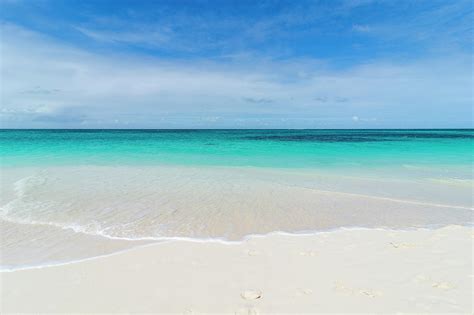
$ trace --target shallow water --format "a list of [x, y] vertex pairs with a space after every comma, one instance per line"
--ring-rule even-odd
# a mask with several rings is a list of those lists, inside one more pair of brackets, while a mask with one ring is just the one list
[[331, 230], [343, 227], [398, 228], [436, 227], [451, 224], [472, 225], [472, 186], [473, 130], [427, 131], [401, 130], [367, 131], [250, 130], [232, 131], [15, 131], [1, 130], [0, 134], [1, 170], [0, 223], [2, 232], [1, 255], [3, 268], [63, 262], [105, 254], [150, 242], [176, 237], [207, 239], [238, 240], [250, 234], [262, 234], [278, 231], [294, 232]]

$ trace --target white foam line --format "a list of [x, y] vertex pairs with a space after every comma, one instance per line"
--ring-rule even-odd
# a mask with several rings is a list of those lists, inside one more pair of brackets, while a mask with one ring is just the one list
[[35, 265], [24, 265], [16, 267], [0, 267], [0, 273], [12, 272], [35, 269], [40, 269], [68, 265], [113, 256], [140, 248], [174, 242], [201, 243], [210, 243], [228, 246], [234, 246], [243, 244], [253, 239], [260, 239], [273, 236], [305, 237], [344, 232], [365, 231], [403, 232], [416, 231], [427, 231], [450, 226], [466, 226], [464, 225], [441, 225], [436, 225], [398, 229], [383, 227], [370, 228], [366, 227], [340, 227], [326, 230], [314, 231], [289, 232], [283, 231], [275, 231], [267, 233], [257, 234], [251, 234], [247, 235], [240, 240], [234, 241], [229, 241], [218, 238], [202, 238], [180, 237], [163, 237], [151, 238], [151, 237], [135, 239], [121, 238], [117, 238], [105, 236], [103, 237], [111, 239], [137, 241], [146, 240], [153, 240], [154, 242], [147, 244], [143, 244], [111, 253], [80, 259], [63, 262]]
[[[110, 240], [138, 242], [139, 241], [164, 242], [173, 241], [181, 241], [201, 243], [208, 243], [208, 242], [228, 245], [239, 244], [246, 241], [251, 238], [264, 237], [268, 235], [278, 234], [285, 235], [312, 235], [324, 233], [330, 233], [345, 230], [373, 230], [396, 231], [409, 231], [414, 229], [435, 228], [446, 226], [446, 224], [435, 224], [401, 228], [393, 228], [385, 226], [375, 227], [352, 226], [350, 227], [339, 226], [341, 227], [328, 228], [317, 230], [303, 230], [290, 232], [278, 230], [265, 233], [248, 234], [237, 240], [227, 240], [222, 237], [196, 237], [174, 236], [156, 236], [134, 237], [125, 237], [109, 235], [100, 230], [98, 230], [91, 232], [86, 231], [74, 225], [63, 225], [52, 222], [16, 220], [2, 215], [0, 219], [12, 223], [26, 225], [42, 225], [49, 226], [64, 230], [70, 230], [75, 233], [79, 233], [93, 237], [102, 237]], [[470, 226], [469, 221], [465, 225]]]

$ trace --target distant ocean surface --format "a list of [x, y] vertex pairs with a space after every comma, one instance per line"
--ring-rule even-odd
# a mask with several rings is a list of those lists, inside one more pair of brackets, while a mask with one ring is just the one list
[[431, 228], [452, 224], [472, 225], [472, 196], [473, 186], [474, 130], [459, 130], [0, 130], [0, 194], [1, 266], [4, 270], [71, 261], [109, 253], [139, 245], [174, 238], [184, 238], [203, 241], [237, 241], [249, 235], [275, 232], [310, 233], [345, 228], [388, 228], [392, 229]]
[[306, 168], [304, 167], [363, 167], [417, 165], [451, 165], [468, 166], [472, 164], [474, 130], [0, 130], [1, 166], [74, 165], [165, 165], [203, 165]]

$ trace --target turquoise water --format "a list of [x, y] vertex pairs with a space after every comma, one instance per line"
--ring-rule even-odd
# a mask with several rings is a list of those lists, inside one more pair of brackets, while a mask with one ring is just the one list
[[71, 261], [104, 254], [150, 242], [179, 238], [194, 238], [202, 240], [239, 240], [249, 235], [281, 231], [295, 233], [359, 227], [400, 229], [452, 225], [472, 225], [472, 171], [474, 130], [0, 130], [0, 228], [2, 235], [0, 270]]
[[0, 130], [0, 137], [1, 166], [76, 165], [160, 165], [165, 164], [182, 165], [277, 167], [281, 168], [370, 167], [396, 167], [404, 165], [453, 165], [469, 167], [473, 161], [474, 130], [469, 130]]

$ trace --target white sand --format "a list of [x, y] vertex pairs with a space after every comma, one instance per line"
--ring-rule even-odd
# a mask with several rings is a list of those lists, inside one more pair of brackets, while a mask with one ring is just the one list
[[219, 313], [254, 314], [260, 313], [369, 312], [455, 312], [472, 313], [472, 247], [473, 237], [472, 228], [451, 226], [435, 230], [397, 231], [371, 230], [346, 230], [307, 236], [273, 235], [249, 239], [238, 245], [176, 241], [138, 248], [110, 256], [60, 266], [1, 273], [1, 312], [106, 312]]

